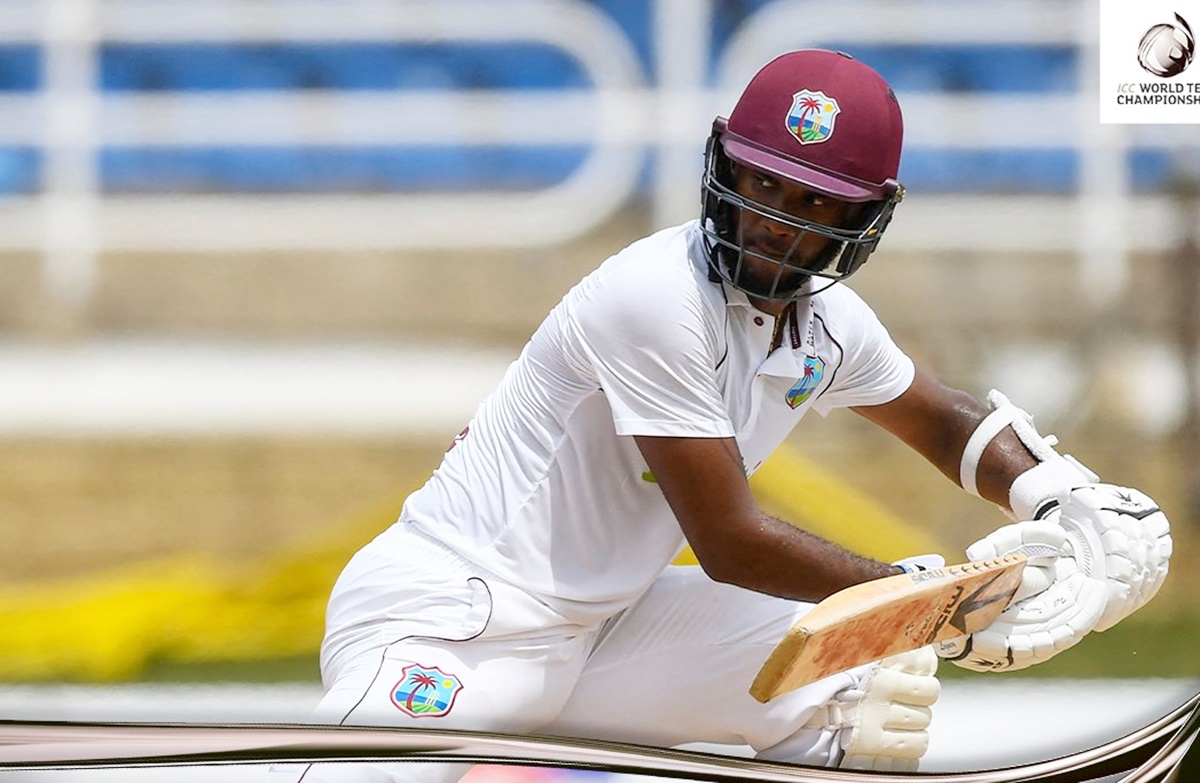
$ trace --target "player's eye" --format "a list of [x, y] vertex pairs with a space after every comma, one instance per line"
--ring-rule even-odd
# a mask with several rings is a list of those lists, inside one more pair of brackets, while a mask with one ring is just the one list
[[774, 178], [767, 175], [757, 175], [756, 180], [756, 185], [763, 190], [772, 190], [778, 188], [778, 183]]

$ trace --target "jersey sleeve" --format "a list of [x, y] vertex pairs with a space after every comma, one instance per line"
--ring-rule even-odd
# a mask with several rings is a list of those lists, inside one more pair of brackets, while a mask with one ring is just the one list
[[613, 269], [600, 268], [574, 295], [567, 315], [578, 359], [593, 376], [611, 407], [616, 434], [688, 437], [732, 437], [735, 432], [721, 393], [717, 370], [723, 355], [724, 328], [719, 319], [725, 314], [714, 310], [690, 277], [679, 270], [645, 265], [654, 271], [646, 274], [635, 264], [615, 264]]
[[913, 360], [899, 348], [871, 308], [857, 294], [839, 285], [838, 300], [822, 319], [835, 341], [842, 348], [842, 360], [831, 386], [813, 404], [813, 409], [823, 416], [837, 408], [883, 404], [896, 398], [909, 388], [915, 376]]

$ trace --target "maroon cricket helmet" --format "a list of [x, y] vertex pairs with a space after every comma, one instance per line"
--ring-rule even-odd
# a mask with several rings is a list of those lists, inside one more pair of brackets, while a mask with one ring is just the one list
[[[706, 154], [702, 227], [710, 247], [710, 264], [723, 279], [764, 299], [794, 299], [799, 289], [786, 283], [790, 273], [799, 272], [836, 281], [856, 272], [874, 249], [903, 193], [898, 177], [903, 136], [903, 119], [896, 96], [882, 76], [869, 66], [845, 53], [815, 49], [790, 52], [773, 59], [753, 76], [728, 118], [716, 118]], [[827, 226], [781, 215], [779, 222], [798, 232], [814, 233], [832, 240], [828, 257], [817, 264], [792, 258], [770, 258], [743, 248], [737, 233], [737, 221], [745, 210], [767, 215], [773, 211], [732, 191], [732, 172], [735, 165], [748, 166], [796, 185], [840, 200], [865, 204], [853, 226]], [[769, 291], [749, 288], [739, 280], [742, 262], [747, 254], [778, 264], [781, 271]]]
[[787, 53], [771, 61], [751, 79], [729, 117], [722, 138], [725, 153], [735, 161], [776, 174], [847, 201], [882, 200], [894, 189], [900, 164], [903, 129], [901, 110], [892, 89], [873, 68], [843, 53], [822, 50], [806, 50]]

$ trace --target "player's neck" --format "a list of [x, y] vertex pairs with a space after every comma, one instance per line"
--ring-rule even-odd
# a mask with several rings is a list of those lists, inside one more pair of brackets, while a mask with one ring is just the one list
[[759, 311], [777, 318], [787, 309], [792, 300], [783, 301], [763, 299], [747, 295], [752, 306]]

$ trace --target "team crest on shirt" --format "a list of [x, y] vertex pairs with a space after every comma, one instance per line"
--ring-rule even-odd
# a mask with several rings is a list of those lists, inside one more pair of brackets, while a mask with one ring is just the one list
[[840, 112], [840, 107], [835, 99], [825, 95], [822, 91], [802, 90], [793, 95], [793, 103], [786, 118], [787, 130], [802, 144], [820, 143], [828, 140], [833, 135], [835, 119]]
[[804, 358], [802, 375], [786, 394], [785, 398], [789, 406], [794, 409], [808, 400], [820, 383], [823, 377], [825, 367], [825, 363], [819, 356], [808, 356]]
[[449, 713], [453, 706], [456, 697], [463, 685], [457, 676], [444, 672], [438, 667], [427, 667], [416, 663], [402, 669], [403, 678], [392, 688], [391, 697], [393, 704], [403, 712], [413, 717], [440, 717]]

